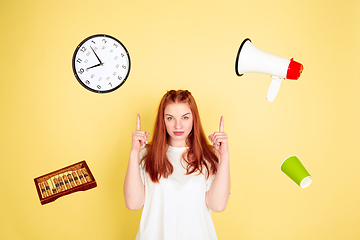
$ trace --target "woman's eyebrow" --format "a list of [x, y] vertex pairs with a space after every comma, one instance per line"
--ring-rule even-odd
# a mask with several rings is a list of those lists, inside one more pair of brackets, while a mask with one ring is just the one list
[[[189, 112], [182, 115], [183, 116], [184, 116], [192, 113]], [[172, 117], [174, 116], [168, 113], [165, 113], [165, 115], [172, 116]]]

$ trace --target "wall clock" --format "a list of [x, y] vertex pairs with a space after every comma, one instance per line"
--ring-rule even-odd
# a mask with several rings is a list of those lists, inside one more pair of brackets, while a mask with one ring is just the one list
[[130, 57], [128, 52], [124, 45], [118, 40], [112, 36], [101, 34], [97, 34], [86, 38], [78, 45], [73, 55], [72, 64], [73, 71], [76, 78], [81, 85], [92, 92], [101, 93], [106, 93], [114, 91], [124, 84], [130, 72]]

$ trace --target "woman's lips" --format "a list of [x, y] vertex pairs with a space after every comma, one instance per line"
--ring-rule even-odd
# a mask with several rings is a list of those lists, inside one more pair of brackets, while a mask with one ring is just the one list
[[180, 136], [185, 132], [183, 131], [177, 131], [173, 132], [175, 134], [173, 135]]

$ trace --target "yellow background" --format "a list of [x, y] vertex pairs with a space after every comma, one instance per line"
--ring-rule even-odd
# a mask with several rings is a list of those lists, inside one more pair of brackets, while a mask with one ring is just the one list
[[[230, 145], [232, 192], [226, 212], [212, 214], [219, 239], [271, 240], [330, 239], [360, 239], [360, 197], [359, 120], [360, 88], [359, 79], [360, 1], [311, 0], [295, 1], [284, 0], [222, 1], [73, 1], [40, 1], [0, 0], [0, 62], [1, 156], [0, 239], [108, 239], [134, 239], [138, 228], [141, 212], [126, 210], [122, 189], [131, 141], [131, 132], [135, 129], [136, 113], [142, 114], [142, 130], [152, 132], [156, 109], [162, 95], [169, 89], [189, 89], [197, 101], [207, 135], [217, 130], [220, 116], [224, 115]], [[132, 65], [128, 81], [114, 92], [101, 95], [90, 92], [81, 86], [73, 76], [71, 62], [73, 53], [77, 45], [88, 36], [101, 33], [108, 34], [119, 39], [129, 51]], [[304, 65], [304, 72], [298, 81], [284, 81], [273, 104], [265, 100], [271, 78], [264, 74], [248, 73], [241, 77], [236, 76], [234, 67], [236, 54], [241, 43], [246, 38], [250, 38], [255, 46], [270, 53], [287, 58], [293, 58]], [[34, 178], [85, 159], [98, 184], [97, 188], [65, 196], [49, 204], [41, 205], [33, 182]], [[313, 182], [307, 189], [301, 189], [280, 170], [280, 163], [290, 155], [297, 155], [313, 177]]]

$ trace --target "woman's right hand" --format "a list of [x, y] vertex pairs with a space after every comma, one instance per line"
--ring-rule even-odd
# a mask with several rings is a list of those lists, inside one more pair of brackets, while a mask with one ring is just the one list
[[148, 138], [150, 137], [150, 133], [143, 131], [141, 131], [141, 125], [140, 116], [138, 113], [137, 116], [136, 130], [132, 132], [132, 147], [131, 151], [134, 151], [138, 153], [146, 146]]

